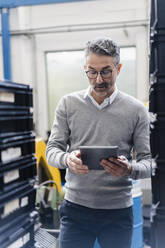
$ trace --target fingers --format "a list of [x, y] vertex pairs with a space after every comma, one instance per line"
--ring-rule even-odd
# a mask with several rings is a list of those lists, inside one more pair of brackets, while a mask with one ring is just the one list
[[131, 172], [131, 166], [128, 162], [128, 160], [123, 156], [121, 156], [117, 158], [110, 157], [109, 160], [105, 160], [105, 159], [101, 161], [101, 164], [107, 172], [108, 172], [112, 175], [114, 176], [118, 176], [129, 175]]
[[117, 158], [110, 157], [109, 160], [110, 161], [115, 164], [117, 164], [117, 165], [122, 167], [123, 168], [127, 167], [128, 163], [127, 157], [126, 159], [124, 156], [120, 156]]
[[80, 152], [78, 151], [74, 151], [70, 153], [67, 158], [67, 164], [70, 169], [73, 173], [80, 174], [87, 174], [89, 171], [88, 167], [85, 165], [83, 165], [82, 160], [78, 157], [80, 157]]
[[101, 164], [107, 172], [111, 174], [113, 176], [121, 176], [123, 173], [123, 168], [122, 168], [116, 164], [113, 163], [107, 160], [103, 159], [101, 162]]
[[78, 151], [73, 151], [72, 153], [71, 151], [70, 158], [69, 156], [70, 161], [76, 164], [81, 165], [83, 164], [81, 159], [80, 158], [80, 152]]

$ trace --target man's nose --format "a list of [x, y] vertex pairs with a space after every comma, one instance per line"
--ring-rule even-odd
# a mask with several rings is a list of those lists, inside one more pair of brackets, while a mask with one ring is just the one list
[[103, 81], [102, 77], [99, 71], [96, 79], [97, 84], [98, 83], [102, 83]]

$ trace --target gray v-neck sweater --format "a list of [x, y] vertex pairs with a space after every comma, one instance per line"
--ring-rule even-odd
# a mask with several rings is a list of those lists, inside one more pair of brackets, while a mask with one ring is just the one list
[[[151, 164], [149, 138], [149, 117], [146, 109], [141, 102], [130, 96], [119, 91], [113, 103], [100, 110], [92, 103], [89, 97], [85, 97], [86, 90], [65, 95], [58, 104], [51, 134], [47, 146], [46, 156], [49, 164], [58, 168], [67, 168], [66, 175], [66, 190], [65, 199], [83, 206], [99, 209], [115, 209], [128, 207], [132, 205], [132, 196], [131, 192], [132, 184], [132, 179], [139, 179], [151, 176]], [[88, 174], [82, 175], [72, 173], [66, 165], [66, 158], [69, 152], [78, 149], [80, 145], [93, 145], [97, 146], [106, 145], [119, 146], [119, 155], [124, 155], [131, 161], [131, 153], [133, 146], [136, 151], [136, 156], [137, 162], [132, 164], [132, 173], [130, 177], [127, 176], [117, 177], [112, 176], [104, 170], [95, 171], [91, 170]]]

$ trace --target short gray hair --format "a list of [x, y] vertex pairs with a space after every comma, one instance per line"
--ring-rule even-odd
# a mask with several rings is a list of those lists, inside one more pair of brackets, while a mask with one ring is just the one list
[[112, 39], [108, 38], [97, 38], [97, 39], [86, 42], [85, 53], [86, 58], [89, 54], [94, 53], [100, 55], [104, 55], [113, 57], [115, 60], [115, 65], [118, 65], [120, 62], [120, 48]]

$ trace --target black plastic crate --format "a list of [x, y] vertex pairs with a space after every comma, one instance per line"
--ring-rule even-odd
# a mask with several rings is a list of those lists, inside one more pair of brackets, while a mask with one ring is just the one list
[[29, 85], [27, 85], [15, 83], [8, 81], [0, 81], [0, 106], [19, 106], [22, 108], [28, 108], [33, 106], [32, 91], [32, 90]]
[[0, 247], [3, 248], [12, 247], [10, 248], [17, 247], [24, 247], [22, 248], [29, 247], [34, 248], [35, 239], [34, 241], [34, 239], [36, 230], [36, 226], [37, 226], [39, 221], [38, 216], [36, 211], [34, 216], [34, 212], [32, 213], [33, 217], [32, 218], [29, 214], [27, 215], [22, 214], [24, 215], [19, 216], [19, 218], [14, 220], [13, 222], [9, 223], [10, 225], [7, 224], [3, 226], [3, 232], [0, 227]]
[[[152, 84], [150, 89], [149, 104], [149, 111], [155, 113], [162, 115], [164, 114], [165, 116], [165, 82], [164, 83], [154, 83], [153, 86]], [[165, 78], [164, 77], [164, 82], [165, 80]]]
[[157, 116], [157, 120], [155, 122], [151, 123], [150, 143], [151, 145], [151, 153], [153, 158], [162, 159], [162, 160], [165, 159], [165, 117], [159, 116]]
[[165, 76], [164, 66], [165, 62], [165, 55], [164, 57], [165, 51], [165, 34], [163, 35], [158, 35], [158, 34], [153, 37], [152, 37], [150, 45], [151, 54], [150, 59], [150, 73], [154, 73], [156, 70], [156, 75], [159, 76]]
[[150, 26], [152, 27], [156, 21], [157, 14], [155, 6], [155, 0], [151, 0], [151, 7], [150, 20]]
[[33, 129], [33, 117], [32, 113], [26, 114], [27, 115], [14, 116], [9, 113], [11, 112], [8, 112], [8, 115], [1, 115], [0, 118], [0, 137], [4, 135], [4, 133], [22, 132], [26, 132], [34, 130]]
[[156, 159], [155, 162], [156, 162], [156, 166], [157, 172], [161, 173], [165, 173], [165, 160], [161, 159]]
[[165, 227], [165, 215], [162, 215], [156, 214], [153, 219], [151, 231], [151, 240], [152, 248], [164, 248], [165, 246], [165, 231], [164, 233]]
[[21, 116], [25, 115], [30, 114], [30, 108], [25, 109], [20, 107], [16, 107], [10, 106], [12, 107], [4, 106], [0, 105], [0, 116], [12, 116], [10, 117], [15, 116]]
[[165, 209], [165, 196], [164, 191], [165, 175], [165, 160], [159, 161], [157, 161], [157, 169], [155, 170], [155, 174], [156, 175], [152, 176], [152, 193], [153, 203], [155, 204], [159, 203], [158, 207], [164, 207]]
[[4, 171], [6, 166], [10, 166], [11, 168], [11, 169], [15, 167], [15, 165], [19, 163], [21, 167], [21, 164], [23, 164], [29, 161], [29, 158], [30, 160], [33, 156], [33, 154], [27, 154], [29, 155], [22, 156], [14, 160], [9, 161], [9, 162], [7, 161], [2, 164], [1, 162], [0, 167], [0, 172]]
[[10, 222], [14, 219], [18, 217], [22, 214], [28, 213], [32, 212], [35, 208], [36, 191], [33, 186], [29, 183], [19, 186], [14, 189], [9, 191], [2, 194], [0, 194], [0, 226], [2, 226]]
[[0, 137], [0, 165], [4, 163], [7, 163], [11, 161], [15, 161], [19, 158], [26, 155], [35, 153], [35, 137], [33, 133], [29, 133], [31, 134], [27, 134], [15, 136], [11, 136], [7, 135], [7, 137], [3, 136], [4, 137]]
[[165, 1], [163, 0], [151, 0], [151, 15], [150, 24], [151, 28], [154, 27], [155, 27], [156, 30], [160, 30], [165, 28], [165, 21], [164, 17], [165, 5]]
[[12, 164], [9, 164], [3, 167], [0, 167], [0, 192], [4, 192], [12, 189], [16, 187], [18, 182], [21, 184], [25, 183], [26, 182], [35, 177], [37, 173], [36, 168], [36, 159], [33, 155], [31, 158], [24, 160], [23, 160], [20, 162], [15, 162], [11, 165]]

